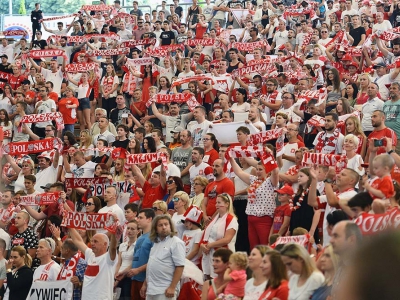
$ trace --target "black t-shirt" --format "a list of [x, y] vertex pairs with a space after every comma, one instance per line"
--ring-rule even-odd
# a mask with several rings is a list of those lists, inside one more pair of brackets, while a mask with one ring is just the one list
[[173, 31], [165, 31], [161, 33], [160, 37], [161, 41], [161, 45], [171, 45], [172, 40], [176, 39], [175, 38], [175, 35]]
[[113, 147], [120, 148], [118, 147], [126, 149], [128, 148], [129, 140], [130, 139], [127, 139], [123, 141], [119, 141], [117, 140], [113, 142]]
[[183, 12], [183, 8], [180, 6], [179, 6], [175, 8], [174, 12], [179, 15], [180, 18], [182, 18]]
[[139, 9], [138, 8], [135, 12], [135, 10], [131, 10], [130, 13], [132, 15], [136, 15], [137, 17], [141, 17], [143, 16], [143, 12]]
[[[11, 65], [8, 62], [7, 65], [4, 65], [0, 63], [0, 72], [3, 72], [11, 74], [12, 73], [12, 69], [8, 67]], [[0, 77], [0, 82], [7, 82], [7, 80], [5, 79], [1, 79]]]
[[48, 45], [46, 40], [34, 40], [32, 43], [32, 49], [41, 49], [41, 50], [45, 49], [46, 45], [47, 47]]
[[41, 19], [43, 19], [42, 11], [40, 10], [37, 11], [35, 10], [31, 12], [31, 22], [37, 24], [38, 24]]
[[361, 38], [362, 34], [366, 34], [364, 27], [360, 26], [360, 27], [353, 29], [351, 29], [349, 33], [353, 38], [354, 39], [353, 46], [357, 46], [361, 40]]
[[[305, 134], [304, 137], [304, 143], [307, 148], [314, 148], [314, 147], [313, 143], [318, 133], [318, 132], [314, 127], [313, 130], [310, 132]], [[313, 117], [313, 115], [307, 112], [304, 112], [304, 120], [303, 120], [305, 124]]]
[[110, 113], [110, 117], [111, 121], [115, 126], [116, 127], [122, 123], [122, 116], [125, 112], [125, 114], [129, 114], [132, 112], [126, 107], [125, 107], [121, 109], [116, 108], [112, 109]]
[[230, 1], [227, 3], [227, 7], [233, 9], [235, 8], [237, 4], [241, 5], [241, 7], [243, 6], [241, 2], [237, 1]]

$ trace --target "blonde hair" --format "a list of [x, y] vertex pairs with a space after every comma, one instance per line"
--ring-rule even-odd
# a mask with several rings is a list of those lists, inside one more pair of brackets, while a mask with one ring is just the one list
[[228, 209], [228, 213], [232, 215], [235, 215], [233, 209], [233, 204], [232, 199], [230, 195], [226, 193], [221, 194], [217, 195], [217, 199], [218, 198], [222, 199], [222, 201], [229, 204]]
[[248, 264], [248, 256], [246, 252], [236, 252], [231, 255], [229, 259], [229, 262], [234, 263], [243, 270], [247, 268]]
[[317, 269], [313, 260], [310, 256], [310, 255], [304, 247], [297, 244], [291, 243], [289, 243], [285, 245], [281, 251], [281, 256], [286, 256], [293, 259], [301, 259], [303, 263], [302, 270], [300, 275], [305, 275], [308, 279], [314, 271], [318, 270]]
[[352, 134], [347, 134], [344, 139], [344, 140], [348, 139], [353, 140], [354, 143], [356, 148], [357, 149], [360, 142], [360, 139], [356, 136]]
[[[334, 253], [332, 245], [329, 244], [324, 250], [323, 255], [326, 253], [327, 253], [332, 261], [332, 263], [334, 270], [334, 274], [335, 274], [338, 268], [339, 262], [339, 257], [338, 255]], [[334, 278], [328, 278], [325, 273], [325, 284]]]
[[198, 181], [199, 181], [200, 184], [204, 187], [206, 187], [208, 185], [209, 181], [208, 179], [202, 176], [196, 176], [193, 180], [193, 182]]
[[11, 252], [17, 252], [20, 257], [24, 257], [24, 261], [25, 265], [29, 267], [29, 269], [32, 265], [32, 257], [27, 253], [26, 249], [22, 246], [16, 246], [11, 249]]
[[373, 160], [374, 164], [376, 162], [382, 166], [382, 167], [386, 167], [390, 169], [390, 171], [393, 167], [395, 163], [393, 158], [388, 154], [386, 152], [375, 157]]
[[181, 199], [184, 203], [185, 210], [186, 209], [188, 209], [189, 205], [189, 196], [186, 192], [182, 191], [180, 191], [176, 192], [173, 196], [173, 197], [177, 197]]
[[165, 214], [167, 211], [167, 205], [164, 201], [160, 200], [156, 200], [153, 204], [153, 208], [155, 206]]
[[92, 137], [89, 132], [89, 130], [85, 129], [80, 132], [80, 135], [85, 135], [85, 143], [82, 143], [82, 139], [80, 142], [80, 148], [85, 147], [85, 149], [88, 149], [89, 146], [92, 145]]

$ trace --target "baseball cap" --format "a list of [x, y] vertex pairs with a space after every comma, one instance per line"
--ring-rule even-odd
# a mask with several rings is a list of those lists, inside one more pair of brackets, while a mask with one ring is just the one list
[[44, 190], [49, 190], [52, 184], [50, 183], [45, 184], [47, 185], [41, 186], [39, 187]]
[[48, 159], [52, 161], [54, 155], [54, 151], [46, 151], [37, 156], [37, 158], [44, 158]]
[[386, 64], [382, 62], [382, 63], [375, 64], [373, 67], [374, 69], [382, 67], [387, 67], [387, 65]]
[[193, 205], [189, 207], [184, 214], [185, 219], [183, 220], [182, 221], [183, 224], [185, 221], [189, 221], [200, 227], [201, 227], [201, 223], [203, 215], [203, 212], [197, 206], [193, 206]]
[[355, 62], [354, 61], [352, 62], [348, 65], [348, 67], [352, 66], [357, 68], [360, 66]]
[[0, 58], [7, 58], [8, 60], [8, 56], [5, 54], [4, 54], [0, 56]]
[[349, 54], [345, 54], [341, 60], [344, 61], [352, 61], [352, 56]]
[[294, 193], [293, 189], [292, 187], [288, 185], [284, 185], [281, 189], [277, 190], [274, 191], [278, 193], [279, 194], [284, 194], [293, 195]]
[[179, 133], [185, 129], [180, 126], [178, 126], [176, 127], [172, 130], [171, 129], [170, 133]]
[[24, 79], [21, 83], [22, 85], [26, 84], [30, 84], [30, 81], [28, 79]]

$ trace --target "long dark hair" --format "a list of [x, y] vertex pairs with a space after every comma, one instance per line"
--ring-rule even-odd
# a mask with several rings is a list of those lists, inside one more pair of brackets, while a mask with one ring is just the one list
[[3, 109], [0, 109], [0, 112], [4, 112], [5, 117], [4, 122], [4, 126], [8, 126], [10, 125], [10, 121], [9, 116], [7, 110]]
[[286, 267], [282, 260], [281, 255], [278, 251], [274, 250], [268, 250], [265, 254], [265, 256], [268, 256], [271, 264], [271, 275], [266, 286], [266, 290], [269, 288], [275, 289], [279, 287], [281, 284], [283, 280], [288, 280]]
[[[149, 149], [151, 153], [156, 152], [156, 146], [155, 141], [152, 137], [148, 136], [149, 137], [144, 137], [144, 140], [147, 140], [148, 145], [148, 149]], [[144, 145], [143, 147], [143, 151], [141, 152], [146, 153], [147, 153], [147, 150], [144, 149]]]
[[176, 192], [183, 191], [184, 191], [184, 187], [183, 182], [181, 178], [176, 176], [171, 176], [167, 179], [169, 180], [170, 178], [175, 182], [176, 188]]
[[[312, 177], [310, 175], [309, 168], [303, 168], [298, 171], [303, 173], [309, 177], [307, 184], [307, 189], [311, 184]], [[297, 190], [296, 196], [298, 196], [302, 194], [304, 190], [302, 185], [299, 185], [298, 192]]]
[[236, 91], [237, 92], [238, 92], [244, 96], [244, 103], [248, 102], [248, 98], [247, 91], [243, 88], [239, 87], [241, 88], [237, 88]]
[[211, 141], [213, 141], [213, 147], [218, 153], [219, 151], [219, 144], [218, 140], [217, 140], [215, 135], [212, 133], [207, 133], [206, 135], [210, 136]]
[[340, 85], [341, 81], [340, 80], [340, 76], [338, 70], [334, 68], [331, 69], [327, 71], [329, 72], [327, 73], [332, 72], [334, 76], [334, 78], [332, 82], [329, 78], [329, 76], [327, 76], [326, 83], [327, 81], [327, 86], [332, 85], [333, 87], [333, 91], [339, 91], [340, 93]]
[[65, 131], [63, 135], [63, 136], [67, 136], [70, 146], [72, 146], [76, 144], [76, 142], [75, 135], [70, 131]]
[[[352, 83], [348, 85], [351, 85], [353, 89], [353, 93], [352, 98], [355, 99], [357, 98], [358, 90], [359, 92], [357, 84], [353, 83]], [[345, 94], [345, 98], [348, 99], [349, 99], [348, 94], [347, 96], [347, 91]]]

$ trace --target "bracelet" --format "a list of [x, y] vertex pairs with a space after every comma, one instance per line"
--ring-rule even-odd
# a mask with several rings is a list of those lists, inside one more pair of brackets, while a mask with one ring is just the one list
[[391, 155], [394, 151], [395, 150], [391, 150], [387, 152], [387, 154]]

